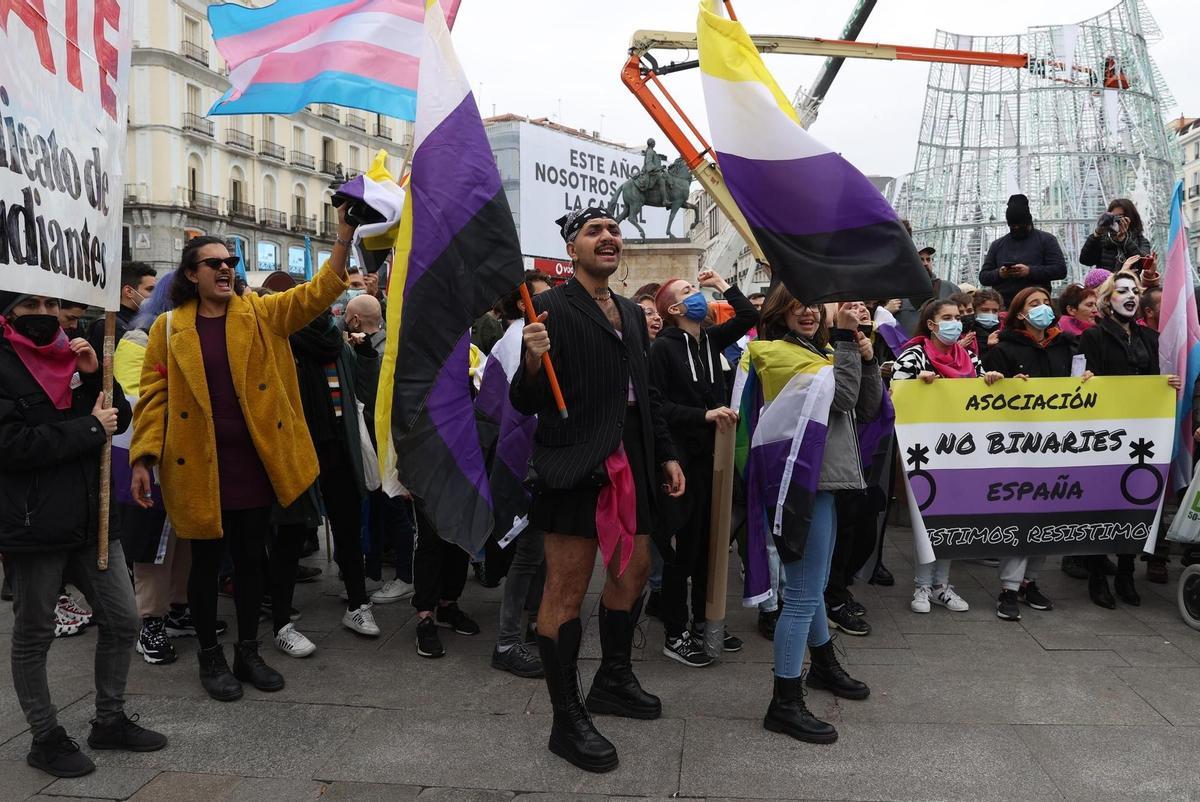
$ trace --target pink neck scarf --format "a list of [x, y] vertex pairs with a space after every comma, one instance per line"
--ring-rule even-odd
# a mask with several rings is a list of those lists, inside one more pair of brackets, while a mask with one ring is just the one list
[[62, 410], [70, 409], [72, 402], [71, 380], [76, 371], [77, 357], [69, 348], [69, 340], [61, 329], [53, 342], [41, 347], [15, 330], [6, 318], [0, 315], [3, 337], [9, 341], [18, 357], [57, 409]]
[[973, 378], [977, 376], [976, 370], [970, 354], [964, 347], [956, 343], [945, 352], [941, 351], [928, 337], [920, 337], [923, 349], [934, 371], [944, 378]]

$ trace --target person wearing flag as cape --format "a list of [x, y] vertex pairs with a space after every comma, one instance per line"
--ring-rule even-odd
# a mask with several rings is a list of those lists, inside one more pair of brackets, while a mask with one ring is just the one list
[[[825, 304], [810, 305], [797, 300], [780, 284], [764, 304], [758, 338], [750, 344], [741, 364], [746, 375], [740, 408], [742, 416], [738, 461], [747, 485], [748, 549], [763, 554], [769, 534], [783, 562], [785, 578], [783, 611], [774, 636], [774, 694], [764, 720], [764, 728], [810, 743], [827, 744], [838, 740], [834, 726], [815, 717], [806, 706], [802, 668], [806, 644], [811, 658], [807, 686], [828, 690], [840, 698], [859, 700], [869, 697], [869, 686], [851, 677], [839, 663], [823, 603], [837, 531], [835, 492], [867, 488], [858, 425], [877, 419], [883, 407], [883, 387], [871, 340], [858, 330], [862, 302], [840, 304], [832, 327], [827, 324]], [[747, 586], [753, 568], [747, 567]]]
[[[652, 720], [661, 716], [661, 700], [643, 690], [631, 667], [632, 640], [650, 567], [649, 544], [656, 480], [668, 496], [681, 497], [686, 485], [658, 399], [649, 382], [648, 337], [643, 309], [609, 289], [609, 279], [618, 269], [623, 244], [619, 226], [604, 210], [592, 207], [573, 212], [557, 220], [575, 271], [573, 280], [533, 299], [538, 320], [523, 327], [522, 367], [513, 376], [509, 398], [520, 413], [539, 416], [530, 463], [533, 489], [529, 525], [545, 532], [546, 585], [538, 617], [538, 644], [554, 714], [549, 750], [579, 767], [594, 772], [610, 771], [619, 764], [616, 749], [593, 725], [588, 711]], [[598, 610], [602, 659], [585, 704], [579, 689], [577, 660], [582, 631], [580, 612], [593, 567], [598, 544], [609, 572]], [[568, 416], [559, 414], [542, 361], [548, 352], [559, 378]]]

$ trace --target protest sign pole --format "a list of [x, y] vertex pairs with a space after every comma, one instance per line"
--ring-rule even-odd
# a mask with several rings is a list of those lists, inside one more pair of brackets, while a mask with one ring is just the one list
[[[111, 499], [111, 478], [112, 436], [109, 435], [101, 453], [100, 473], [97, 566], [99, 570], [107, 570], [109, 559], [109, 530]], [[116, 318], [116, 312], [108, 311], [105, 315], [102, 361], [102, 378], [103, 408], [107, 409], [113, 407], [113, 359]]]
[[722, 654], [725, 635], [725, 626], [733, 481], [734, 477], [734, 449], [735, 427], [729, 427], [725, 430], [717, 429], [714, 451], [710, 539], [708, 557], [708, 580], [705, 611], [705, 647], [710, 656], [717, 658]]

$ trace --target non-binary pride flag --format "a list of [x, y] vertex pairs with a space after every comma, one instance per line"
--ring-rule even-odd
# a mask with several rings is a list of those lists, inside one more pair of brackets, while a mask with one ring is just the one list
[[703, 0], [698, 21], [698, 54], [712, 142], [724, 180], [774, 271], [795, 297], [810, 304], [822, 301], [931, 296], [933, 290], [913, 244], [895, 211], [864, 175], [805, 131], [788, 99], [772, 77], [743, 26], [713, 12], [721, 5], [714, 0]]
[[1175, 186], [1172, 198], [1166, 269], [1163, 288], [1159, 348], [1160, 371], [1183, 377], [1184, 383], [1177, 400], [1175, 445], [1171, 469], [1172, 489], [1177, 490], [1187, 487], [1192, 477], [1194, 444], [1191, 409], [1195, 384], [1200, 374], [1200, 323], [1198, 319], [1194, 285], [1194, 274], [1189, 254], [1186, 229], [1183, 218], [1184, 181], [1180, 180]]
[[[270, 5], [252, 9], [232, 2], [209, 6], [208, 15], [215, 44], [228, 64], [231, 87], [210, 109], [209, 115], [269, 113], [289, 114], [317, 102], [362, 109], [407, 120], [414, 119], [418, 65], [425, 8], [424, 0], [278, 0]], [[446, 17], [453, 22], [460, 0], [446, 0]]]
[[518, 236], [477, 106], [453, 49], [441, 7], [433, 0], [428, 9], [420, 66], [411, 173], [389, 281], [386, 350], [380, 375], [376, 423], [382, 476], [395, 464], [401, 481], [421, 500], [442, 537], [475, 553], [493, 528], [491, 495], [473, 411], [469, 373], [470, 328], [474, 320], [520, 283], [524, 274]]

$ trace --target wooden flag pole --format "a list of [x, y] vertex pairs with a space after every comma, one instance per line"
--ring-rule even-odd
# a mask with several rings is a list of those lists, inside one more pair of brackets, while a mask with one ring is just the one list
[[705, 649], [715, 660], [722, 655], [725, 635], [725, 627], [734, 468], [734, 444], [736, 428], [730, 427], [723, 431], [718, 427], [715, 440], [712, 485], [712, 497], [707, 590], [705, 614]]
[[[543, 353], [543, 367], [546, 373], [550, 388], [560, 415], [564, 419], [568, 419], [568, 413], [562, 393], [549, 353]], [[530, 292], [526, 283], [523, 280], [519, 287], [521, 298], [524, 303], [527, 323], [531, 324], [537, 322], [537, 318]]]
[[[111, 481], [112, 439], [111, 434], [101, 452], [99, 491], [99, 512], [97, 554], [97, 568], [102, 571], [108, 570], [109, 554], [109, 531], [111, 500]], [[105, 313], [104, 336], [102, 350], [102, 378], [103, 408], [107, 409], [113, 407], [113, 358], [116, 323], [116, 312], [110, 311]]]

